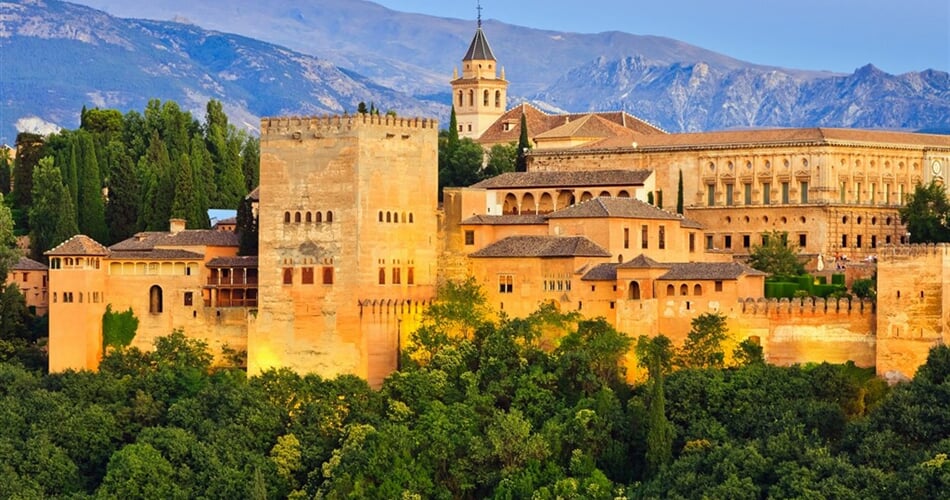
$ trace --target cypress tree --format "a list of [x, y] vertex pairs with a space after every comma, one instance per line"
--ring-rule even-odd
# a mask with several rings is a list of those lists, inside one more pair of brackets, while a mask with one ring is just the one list
[[0, 149], [0, 194], [6, 195], [10, 193], [12, 177], [12, 166], [10, 158], [7, 154], [7, 149]]
[[248, 137], [245, 142], [242, 153], [242, 169], [244, 176], [246, 192], [250, 192], [259, 185], [259, 171], [260, 149], [259, 140], [253, 137]]
[[109, 179], [108, 188], [108, 203], [106, 207], [106, 221], [111, 237], [111, 242], [114, 243], [130, 237], [139, 230], [138, 222], [140, 207], [142, 202], [140, 185], [138, 176], [135, 171], [132, 160], [124, 151], [123, 145], [114, 140], [108, 147], [115, 159], [113, 163], [112, 174]]
[[210, 222], [207, 210], [211, 207], [211, 194], [216, 191], [214, 180], [214, 170], [203, 139], [199, 134], [195, 134], [192, 138], [190, 161], [193, 178], [194, 199], [193, 216], [189, 220], [189, 227], [197, 229], [206, 229], [210, 227]]
[[683, 174], [680, 168], [679, 172], [677, 192], [677, 197], [676, 214], [684, 214], [684, 197], [683, 178]]
[[76, 161], [79, 168], [77, 173], [79, 180], [78, 194], [76, 198], [77, 219], [80, 232], [99, 242], [108, 242], [108, 231], [105, 220], [105, 209], [102, 194], [101, 178], [94, 143], [91, 135], [84, 131], [77, 132], [78, 148], [81, 157]]
[[16, 138], [16, 152], [13, 171], [13, 184], [14, 206], [26, 209], [30, 207], [32, 203], [33, 182], [32, 178], [34, 169], [38, 164], [42, 153], [43, 139], [40, 135], [29, 133], [19, 133]]
[[168, 154], [163, 141], [159, 137], [157, 132], [152, 132], [152, 136], [145, 156], [141, 158], [139, 167], [144, 183], [143, 205], [140, 214], [140, 226], [148, 230], [156, 231], [167, 230], [171, 212], [171, 205], [174, 198], [174, 178]]
[[45, 261], [44, 252], [59, 244], [78, 232], [75, 217], [75, 211], [68, 191], [65, 187], [60, 169], [56, 167], [52, 157], [45, 157], [40, 161], [33, 174], [34, 184], [33, 203], [29, 209], [31, 256], [34, 260]]
[[193, 173], [190, 160], [188, 154], [181, 155], [179, 164], [176, 170], [175, 190], [171, 213], [171, 218], [185, 219], [189, 225], [188, 227], [193, 227], [195, 215], [193, 211], [196, 205], [195, 200], [193, 182]]
[[518, 154], [516, 166], [516, 172], [527, 172], [527, 162], [526, 155], [530, 147], [527, 127], [526, 116], [522, 111], [520, 125], [520, 133], [518, 145]]
[[258, 255], [258, 221], [253, 212], [251, 200], [245, 197], [242, 202], [238, 207], [236, 225], [236, 231], [240, 233], [240, 243], [238, 255]]
[[449, 155], [457, 147], [459, 143], [458, 124], [454, 104], [451, 109], [450, 122], [448, 130], [448, 141]]

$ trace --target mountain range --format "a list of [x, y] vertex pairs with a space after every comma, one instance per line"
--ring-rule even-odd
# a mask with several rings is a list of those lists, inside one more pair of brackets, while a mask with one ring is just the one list
[[[220, 99], [232, 120], [253, 130], [261, 116], [353, 112], [360, 101], [402, 114], [447, 118], [450, 100], [448, 80], [475, 32], [473, 22], [393, 11], [364, 0], [312, 0], [307, 2], [230, 0], [125, 2], [118, 0], [87, 0], [105, 10], [52, 0], [19, 0], [0, 4], [0, 53], [5, 54], [0, 81], [0, 142], [11, 143], [17, 130], [48, 124], [75, 128], [82, 105], [142, 110], [149, 98], [172, 99], [201, 117], [208, 98]], [[613, 32], [586, 34], [545, 31], [488, 20], [482, 25], [509, 82], [509, 106], [525, 100], [551, 111], [625, 110], [672, 132], [757, 127], [820, 126], [950, 131], [950, 75], [933, 69], [891, 76], [869, 64], [849, 74], [755, 65], [668, 38]]]

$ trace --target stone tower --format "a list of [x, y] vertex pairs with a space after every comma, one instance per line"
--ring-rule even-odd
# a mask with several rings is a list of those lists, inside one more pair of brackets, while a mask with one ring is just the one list
[[259, 308], [256, 326], [248, 332], [248, 370], [251, 375], [272, 367], [287, 367], [302, 373], [316, 373], [326, 377], [347, 373], [357, 374], [376, 386], [397, 367], [400, 333], [434, 296], [437, 270], [437, 121], [364, 115], [321, 118], [282, 118], [262, 119], [259, 222]]
[[508, 81], [506, 82], [503, 68], [499, 78], [497, 72], [497, 63], [482, 28], [480, 14], [475, 35], [462, 61], [462, 74], [460, 78], [456, 69], [451, 83], [453, 92], [453, 102], [459, 129], [459, 137], [477, 139], [506, 111]]

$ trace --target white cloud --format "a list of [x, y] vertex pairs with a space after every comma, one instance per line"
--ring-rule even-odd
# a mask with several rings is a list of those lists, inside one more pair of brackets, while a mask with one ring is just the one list
[[18, 132], [24, 132], [33, 133], [45, 136], [48, 135], [57, 133], [63, 128], [53, 123], [49, 122], [35, 116], [30, 116], [26, 117], [22, 117], [16, 121], [15, 126]]

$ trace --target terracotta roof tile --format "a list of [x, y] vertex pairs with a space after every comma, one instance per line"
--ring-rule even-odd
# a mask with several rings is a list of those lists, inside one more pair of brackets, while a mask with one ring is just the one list
[[207, 267], [212, 268], [258, 268], [259, 259], [258, 256], [234, 256], [232, 257], [218, 257], [211, 260], [206, 264]]
[[54, 256], [63, 255], [81, 255], [104, 256], [109, 255], [109, 249], [89, 237], [85, 235], [80, 234], [72, 237], [50, 250], [44, 253], [44, 255]]
[[229, 231], [205, 230], [185, 230], [177, 233], [163, 232], [140, 232], [132, 237], [113, 245], [109, 248], [116, 251], [137, 250], [149, 250], [159, 247], [206, 246], [219, 246], [226, 247], [239, 245], [240, 237], [237, 233]]
[[168, 249], [154, 249], [152, 250], [112, 251], [110, 255], [110, 260], [203, 260], [204, 256], [202, 254], [184, 250]]
[[19, 271], [43, 271], [48, 270], [48, 266], [24, 256], [21, 256], [17, 262], [9, 269]]
[[506, 214], [504, 215], [475, 215], [466, 219], [461, 222], [462, 225], [546, 225], [546, 219], [543, 215], [527, 214]]
[[659, 268], [663, 269], [667, 269], [671, 268], [672, 264], [661, 263], [641, 253], [640, 255], [624, 263], [618, 265], [618, 268], [627, 269]]
[[647, 179], [653, 174], [651, 170], [601, 170], [597, 171], [543, 171], [521, 172], [509, 172], [481, 181], [469, 187], [475, 188], [494, 189], [557, 187], [617, 186], [642, 186]]
[[[521, 133], [520, 120], [523, 112], [525, 116], [530, 140], [560, 126], [581, 120], [587, 117], [594, 116], [630, 130], [642, 136], [649, 135], [666, 135], [665, 131], [643, 120], [623, 111], [587, 113], [561, 114], [554, 115], [548, 114], [528, 103], [523, 103], [510, 109], [500, 117], [483, 133], [477, 142], [488, 145], [492, 144], [518, 142]], [[625, 135], [625, 142], [629, 146], [631, 141]]]
[[594, 114], [587, 114], [573, 121], [569, 121], [532, 137], [537, 143], [547, 139], [588, 138], [604, 138], [623, 137], [629, 145], [636, 138], [641, 134]]
[[680, 220], [678, 216], [636, 199], [632, 198], [604, 197], [597, 197], [546, 215], [549, 219], [556, 218], [599, 218], [610, 217], [647, 219]]
[[582, 276], [580, 280], [587, 281], [616, 281], [617, 277], [617, 270], [618, 264], [614, 263], [603, 263], [595, 266]]
[[728, 262], [724, 263], [674, 263], [668, 272], [658, 278], [660, 280], [733, 280], [738, 278], [743, 275], [764, 276], [767, 274], [743, 264], [734, 262]]
[[469, 257], [611, 257], [609, 252], [585, 237], [581, 236], [560, 237], [556, 236], [510, 236], [471, 254]]

